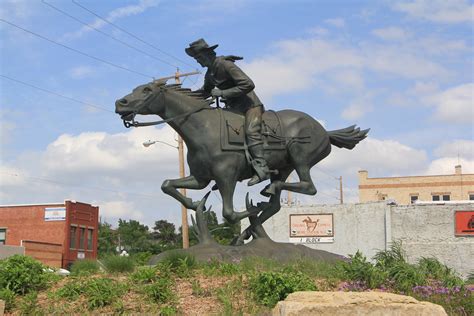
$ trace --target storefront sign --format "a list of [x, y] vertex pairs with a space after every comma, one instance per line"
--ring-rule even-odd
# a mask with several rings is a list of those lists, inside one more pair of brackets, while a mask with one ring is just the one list
[[458, 236], [474, 236], [474, 211], [455, 211], [455, 235]]
[[46, 221], [64, 221], [66, 218], [66, 208], [64, 207], [53, 207], [51, 208], [45, 208], [45, 212], [44, 219]]
[[290, 217], [290, 232], [289, 241], [296, 243], [330, 243], [334, 241], [333, 214], [292, 214]]

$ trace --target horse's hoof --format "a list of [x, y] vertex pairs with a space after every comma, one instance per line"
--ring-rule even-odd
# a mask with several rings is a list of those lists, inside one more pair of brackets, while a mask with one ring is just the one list
[[266, 197], [270, 197], [276, 194], [275, 190], [275, 186], [271, 184], [267, 186], [259, 193], [262, 195]]

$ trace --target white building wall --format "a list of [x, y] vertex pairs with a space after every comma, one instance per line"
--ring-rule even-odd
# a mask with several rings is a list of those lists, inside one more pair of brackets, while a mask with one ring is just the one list
[[[459, 210], [474, 210], [474, 203], [470, 203], [438, 205], [420, 205], [404, 206], [390, 205], [385, 201], [364, 203], [336, 205], [285, 206], [263, 225], [267, 233], [274, 241], [288, 243], [290, 239], [289, 214], [317, 214], [332, 213], [334, 220], [334, 243], [305, 244], [309, 247], [328, 251], [345, 256], [352, 254], [359, 250], [370, 259], [377, 251], [389, 248], [392, 241], [400, 240], [410, 262], [414, 262], [421, 257], [435, 257], [465, 276], [469, 273], [474, 271], [474, 237], [455, 237], [454, 232], [454, 211]], [[248, 227], [248, 221], [242, 221], [242, 227]]]

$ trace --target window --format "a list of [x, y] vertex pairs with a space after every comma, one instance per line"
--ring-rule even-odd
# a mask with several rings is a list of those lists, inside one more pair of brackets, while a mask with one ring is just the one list
[[80, 227], [82, 228], [78, 229], [80, 230], [79, 242], [79, 246], [78, 249], [86, 249], [84, 248], [85, 236], [85, 228]]
[[469, 200], [474, 200], [474, 193], [470, 193], [469, 196]]
[[450, 201], [450, 194], [436, 193], [438, 194], [432, 195], [432, 201]]
[[6, 241], [6, 230], [5, 228], [1, 228], [0, 231], [0, 245], [4, 245]]
[[411, 195], [410, 198], [411, 204], [415, 203], [418, 199], [418, 195]]
[[76, 235], [77, 227], [73, 226], [71, 226], [70, 229], [70, 247], [71, 249], [75, 249], [76, 247]]
[[93, 229], [88, 229], [87, 242], [87, 250], [92, 250], [93, 244]]

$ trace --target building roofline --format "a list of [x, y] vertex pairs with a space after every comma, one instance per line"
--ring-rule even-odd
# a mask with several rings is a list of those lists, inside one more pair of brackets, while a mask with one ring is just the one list
[[406, 178], [416, 178], [435, 177], [449, 177], [458, 176], [456, 177], [463, 176], [474, 176], [474, 174], [470, 174], [464, 173], [462, 174], [458, 174], [440, 175], [425, 175], [407, 176], [401, 176], [383, 177], [367, 177], [366, 180], [379, 179], [387, 179]]
[[[33, 206], [65, 206], [67, 201], [68, 202], [77, 203], [77, 201], [73, 200], [66, 200], [62, 202], [46, 203], [34, 203], [16, 204], [4, 205], [0, 205], [0, 208], [9, 207], [14, 207]], [[87, 202], [86, 204], [88, 204]], [[92, 204], [91, 206], [93, 206]]]

